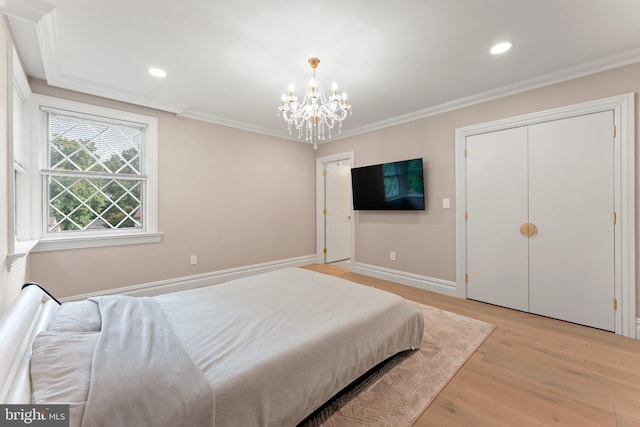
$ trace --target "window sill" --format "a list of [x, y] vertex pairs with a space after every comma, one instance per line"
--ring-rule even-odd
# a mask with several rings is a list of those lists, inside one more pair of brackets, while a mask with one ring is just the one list
[[60, 238], [53, 238], [41, 239], [34, 248], [32, 252], [40, 252], [61, 250], [91, 248], [135, 244], [159, 243], [164, 233], [160, 232], [147, 233], [125, 234], [90, 236], [76, 236]]
[[8, 254], [7, 259], [7, 265], [8, 271], [11, 271], [20, 261], [28, 256], [30, 252], [32, 252], [34, 247], [38, 244], [38, 240], [31, 240], [27, 241], [15, 241], [13, 253]]

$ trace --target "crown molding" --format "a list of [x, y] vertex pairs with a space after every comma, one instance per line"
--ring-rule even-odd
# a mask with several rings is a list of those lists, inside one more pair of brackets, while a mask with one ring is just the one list
[[[179, 116], [284, 139], [306, 142], [286, 133], [240, 121], [233, 120], [193, 109], [184, 104], [173, 104], [150, 98], [131, 91], [125, 91], [63, 74], [59, 58], [56, 16], [53, 6], [40, 0], [0, 0], [0, 11], [5, 14], [34, 23], [46, 78], [49, 85], [174, 113]], [[630, 64], [640, 62], [640, 49], [635, 49], [522, 81], [481, 93], [444, 103], [349, 130], [344, 128], [341, 133], [322, 143], [334, 141], [421, 119], [485, 102], [589, 75]]]
[[47, 82], [49, 85], [97, 96], [178, 114], [186, 110], [189, 106], [185, 104], [169, 104], [128, 91], [124, 91], [108, 86], [65, 75], [62, 71], [62, 66], [59, 59], [58, 49], [57, 22], [55, 10], [42, 18], [36, 25], [36, 31]]
[[[275, 131], [271, 129], [253, 125], [245, 122], [236, 121], [199, 111], [197, 110], [189, 109], [181, 113], [177, 114], [180, 117], [188, 118], [245, 131], [251, 132], [286, 140], [312, 145], [312, 143], [288, 133], [285, 128], [281, 131]], [[320, 141], [316, 144], [321, 145], [338, 139], [341, 137], [333, 137], [324, 141]]]
[[343, 131], [339, 139], [366, 133], [455, 110], [543, 87], [579, 78], [631, 64], [640, 62], [640, 49], [634, 49], [572, 67], [546, 74], [488, 91], [451, 101], [403, 115], [398, 116], [347, 131]]
[[96, 84], [92, 82], [73, 77], [63, 75], [59, 75], [55, 77], [50, 77], [49, 71], [45, 64], [45, 70], [47, 77], [47, 82], [50, 86], [54, 86], [87, 94], [146, 107], [162, 111], [170, 112], [179, 115], [190, 107], [185, 104], [171, 104], [165, 103], [159, 100], [143, 96], [134, 92], [119, 90], [109, 86]]
[[0, 0], [0, 9], [3, 14], [25, 20], [33, 23], [37, 23], [45, 16], [51, 13], [54, 9], [53, 5], [37, 0], [23, 0], [19, 1], [13, 0]]
[[156, 99], [149, 98], [133, 92], [119, 90], [105, 85], [101, 85], [66, 75], [62, 71], [62, 66], [60, 62], [56, 12], [54, 6], [39, 0], [0, 0], [1, 13], [33, 23], [40, 50], [47, 83], [53, 86], [102, 97], [178, 114], [190, 107], [185, 104], [168, 104]]
[[[632, 64], [640, 62], [640, 49], [634, 49], [564, 69], [470, 96], [444, 103], [420, 110], [349, 130], [342, 130], [341, 133], [321, 143], [327, 143], [425, 118], [509, 96], [567, 81]], [[235, 122], [219, 117], [213, 116], [197, 111], [192, 110], [187, 114], [183, 114], [183, 116], [250, 131], [292, 140], [301, 141], [291, 135], [286, 135], [263, 128], [258, 128], [247, 123]]]
[[62, 73], [62, 68], [59, 61], [58, 45], [57, 19], [55, 10], [54, 10], [41, 18], [35, 27], [36, 35], [41, 54], [43, 67], [47, 81], [58, 78]]
[[197, 120], [242, 130], [252, 132], [284, 139], [299, 140], [290, 135], [284, 134], [281, 132], [244, 122], [229, 119], [193, 109], [187, 109], [184, 111], [179, 113], [178, 116]]

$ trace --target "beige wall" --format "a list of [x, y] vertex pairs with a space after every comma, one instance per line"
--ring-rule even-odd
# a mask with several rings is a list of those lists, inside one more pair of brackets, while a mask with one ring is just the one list
[[[607, 97], [632, 92], [640, 92], [640, 64], [635, 64], [483, 103], [380, 130], [339, 140], [319, 147], [317, 155], [324, 156], [354, 150], [355, 162], [358, 166], [422, 156], [426, 164], [425, 175], [427, 198], [427, 210], [423, 212], [360, 212], [356, 214], [356, 261], [363, 263], [445, 280], [455, 281], [455, 161], [454, 157], [455, 129], [462, 127]], [[451, 198], [451, 210], [442, 210], [442, 200], [445, 196]], [[640, 112], [636, 100], [636, 147], [639, 133], [638, 118]], [[389, 251], [397, 252], [397, 258], [395, 262], [389, 260]], [[640, 307], [640, 290], [636, 290], [637, 306]], [[636, 231], [640, 232], [636, 217]], [[640, 200], [636, 187], [636, 200]]]
[[[112, 107], [158, 117], [159, 149], [159, 228], [164, 234], [161, 243], [32, 253], [29, 266], [31, 279], [47, 285], [57, 296], [69, 296], [217, 271], [237, 267], [315, 254], [315, 167], [314, 152], [308, 145], [185, 118], [49, 87], [41, 81], [30, 81], [34, 92]], [[198, 256], [198, 265], [190, 267], [189, 260], [192, 253]]]
[[12, 41], [12, 36], [5, 16], [0, 16], [0, 23], [0, 258], [1, 262], [0, 269], [0, 313], [12, 301], [19, 292], [21, 285], [26, 281], [27, 262], [22, 260], [10, 273], [7, 268], [8, 242], [13, 236], [13, 230], [9, 231], [8, 222], [8, 207], [9, 203], [8, 176], [13, 173], [13, 167], [9, 165], [7, 131], [7, 102], [8, 98], [7, 91], [9, 87], [7, 83], [8, 73], [8, 43]]

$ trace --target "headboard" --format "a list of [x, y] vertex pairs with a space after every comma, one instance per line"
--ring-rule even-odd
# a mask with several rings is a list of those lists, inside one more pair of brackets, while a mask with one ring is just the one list
[[46, 328], [59, 306], [59, 303], [38, 286], [25, 286], [19, 295], [0, 317], [0, 404], [31, 404], [30, 356], [33, 342], [37, 334]]

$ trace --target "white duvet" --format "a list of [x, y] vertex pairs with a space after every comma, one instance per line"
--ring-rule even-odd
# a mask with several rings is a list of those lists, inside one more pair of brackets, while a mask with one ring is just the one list
[[[399, 352], [420, 346], [423, 328], [423, 317], [408, 302], [396, 295], [311, 271], [293, 268], [264, 274], [208, 287], [154, 297], [180, 345], [200, 370], [213, 389], [215, 426], [295, 426], [338, 392], [377, 364]], [[50, 366], [46, 370], [41, 366], [35, 369], [40, 377], [34, 380], [34, 403], [52, 403], [42, 391], [48, 388], [42, 382], [60, 381], [66, 384], [70, 379], [43, 379], [43, 375], [53, 376], [66, 370]], [[52, 325], [55, 331], [61, 322], [86, 324], [82, 321], [64, 316]], [[87, 315], [94, 320], [86, 322], [95, 330], [95, 315]], [[65, 402], [58, 392], [55, 398], [58, 403]], [[81, 402], [75, 411], [84, 410]]]

